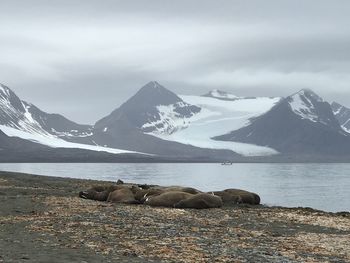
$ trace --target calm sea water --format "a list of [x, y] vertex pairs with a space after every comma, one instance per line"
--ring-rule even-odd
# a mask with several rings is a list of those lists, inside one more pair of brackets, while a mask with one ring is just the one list
[[166, 185], [178, 185], [191, 186], [204, 191], [219, 190], [229, 188], [240, 188], [258, 193], [261, 197], [263, 204], [293, 207], [311, 207], [317, 209], [334, 212], [341, 211], [350, 211], [350, 164], [235, 164], [231, 165], [209, 164], [22, 164], [0, 164], [0, 170], [53, 176], [116, 181], [118, 178], [127, 182], [131, 182]]

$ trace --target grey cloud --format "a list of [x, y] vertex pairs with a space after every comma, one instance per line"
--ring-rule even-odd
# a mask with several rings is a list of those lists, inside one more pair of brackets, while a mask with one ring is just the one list
[[127, 1], [67, 0], [56, 1], [36, 0], [21, 1], [15, 0], [1, 0], [0, 5], [0, 82], [9, 86], [25, 99], [50, 112], [59, 112], [77, 121], [92, 123], [118, 106], [150, 80], [157, 80], [170, 89], [178, 93], [201, 94], [212, 88], [220, 88], [243, 95], [285, 96], [302, 88], [311, 88], [330, 100], [336, 100], [350, 107], [349, 71], [350, 67], [350, 54], [348, 50], [350, 42], [349, 15], [350, 1], [252, 0], [181, 0], [177, 1], [163, 0], [131, 0]]

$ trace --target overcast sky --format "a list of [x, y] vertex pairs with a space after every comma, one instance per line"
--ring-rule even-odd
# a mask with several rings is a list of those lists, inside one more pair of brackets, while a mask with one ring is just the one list
[[218, 88], [240, 95], [286, 96], [303, 88], [311, 88], [329, 101], [336, 100], [350, 107], [350, 1], [260, 0], [197, 0], [122, 0], [59, 0], [55, 1], [39, 0], [0, 0], [0, 82], [10, 87], [23, 99], [35, 104], [45, 111], [61, 113], [74, 120], [83, 123], [93, 123], [117, 107], [150, 80], [156, 80], [174, 92], [184, 94], [202, 94], [213, 88]]

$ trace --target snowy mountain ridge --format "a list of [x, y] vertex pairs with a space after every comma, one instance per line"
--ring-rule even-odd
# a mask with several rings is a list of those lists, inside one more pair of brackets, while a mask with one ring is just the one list
[[52, 135], [42, 128], [40, 124], [35, 120], [29, 110], [31, 106], [31, 104], [21, 100], [7, 87], [1, 84], [0, 85], [0, 124], [3, 125], [31, 133], [35, 133], [40, 134], [44, 136], [52, 137]]
[[325, 125], [329, 125], [331, 127], [336, 127], [338, 124], [335, 119], [333, 114], [329, 103], [325, 101], [318, 95], [309, 89], [303, 89], [298, 92], [286, 98], [291, 108], [294, 113], [301, 117], [301, 119], [308, 120], [315, 123], [320, 123]]
[[313, 92], [310, 90], [304, 89], [300, 91], [289, 97], [290, 105], [294, 113], [295, 113], [304, 119], [305, 119], [309, 120], [313, 122], [317, 122], [318, 120], [318, 115], [316, 111], [315, 113], [315, 107], [314, 102], [323, 102], [323, 99], [321, 98]]
[[232, 131], [223, 135], [215, 137], [216, 140], [254, 144], [264, 146], [268, 146], [278, 151], [282, 154], [290, 155], [294, 158], [301, 155], [312, 156], [327, 156], [327, 158], [336, 158], [333, 156], [350, 156], [350, 136], [341, 127], [338, 120], [334, 115], [330, 104], [310, 90], [304, 89], [282, 100], [265, 113], [251, 120], [249, 124], [241, 128]]
[[69, 120], [58, 114], [49, 114], [42, 111], [32, 104], [19, 99], [15, 93], [5, 85], [0, 84], [0, 130], [10, 137], [17, 137], [54, 148], [74, 148], [97, 151], [103, 151], [116, 154], [123, 153], [134, 153], [130, 151], [104, 147], [97, 145], [91, 145], [65, 141], [68, 139], [82, 138], [92, 136], [92, 127], [88, 125], [83, 125], [77, 124]]
[[265, 156], [273, 156], [287, 154], [304, 154], [308, 155], [321, 154], [334, 156], [338, 154], [350, 154], [350, 109], [335, 103], [331, 105], [309, 89], [303, 89], [285, 98], [259, 97], [239, 97], [229, 93], [215, 90], [201, 96], [189, 95], [177, 95], [155, 81], [151, 81], [145, 85], [133, 96], [107, 116], [96, 122], [94, 126], [77, 124], [58, 114], [49, 114], [41, 110], [34, 105], [21, 100], [6, 86], [0, 84], [0, 128], [7, 136], [19, 138], [54, 148], [75, 148], [113, 153], [144, 153], [172, 158], [187, 158], [219, 160], [225, 158]]
[[334, 114], [336, 118], [337, 118], [340, 124], [344, 131], [345, 131], [348, 133], [350, 133], [350, 109], [336, 102], [332, 102], [331, 106]]

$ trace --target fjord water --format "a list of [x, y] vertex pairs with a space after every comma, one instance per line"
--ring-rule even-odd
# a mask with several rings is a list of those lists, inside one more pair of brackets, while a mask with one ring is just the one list
[[0, 170], [52, 176], [102, 180], [115, 181], [119, 179], [130, 182], [165, 185], [177, 185], [192, 186], [204, 191], [220, 190], [228, 188], [240, 188], [258, 193], [261, 197], [263, 204], [290, 207], [310, 207], [331, 212], [350, 211], [350, 164], [235, 164], [231, 165], [211, 164], [172, 164], [144, 163], [132, 164], [128, 163], [116, 164], [63, 164], [55, 163], [49, 164], [19, 163], [17, 164], [0, 164]]

